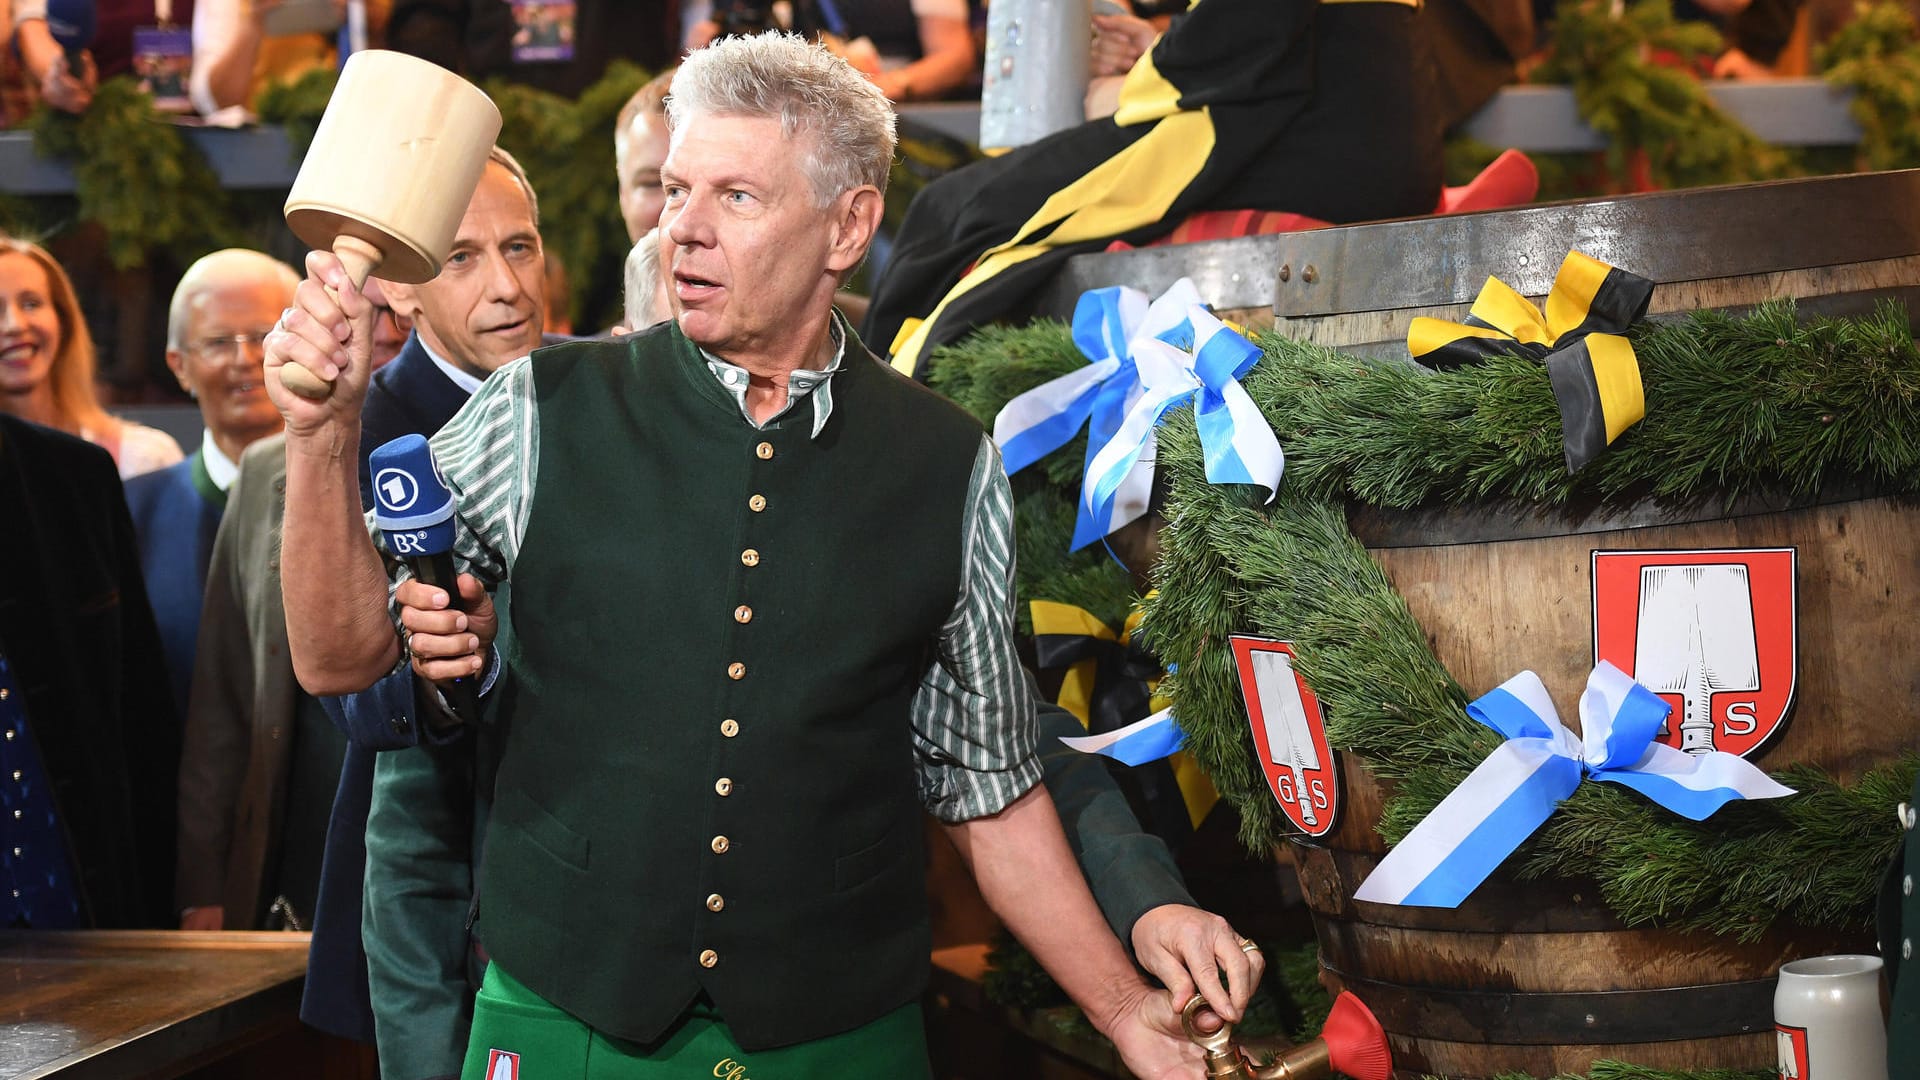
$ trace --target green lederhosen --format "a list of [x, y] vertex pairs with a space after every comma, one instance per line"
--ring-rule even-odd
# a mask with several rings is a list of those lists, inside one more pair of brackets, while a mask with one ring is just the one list
[[532, 992], [494, 964], [489, 966], [476, 998], [463, 1080], [493, 1080], [488, 1071], [495, 1049], [518, 1055], [517, 1070], [496, 1068], [493, 1075], [521, 1080], [656, 1080], [715, 1077], [724, 1080], [839, 1080], [850, 1075], [903, 1080], [923, 1080], [930, 1072], [919, 1003], [909, 1003], [857, 1029], [805, 1043], [756, 1052], [740, 1050], [725, 1023], [710, 1005], [695, 1004], [659, 1045], [648, 1047], [603, 1035]]

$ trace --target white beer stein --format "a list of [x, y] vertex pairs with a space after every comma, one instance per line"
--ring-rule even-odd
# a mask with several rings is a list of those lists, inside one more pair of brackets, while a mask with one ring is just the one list
[[1789, 962], [1780, 968], [1774, 1002], [1780, 1080], [1888, 1080], [1886, 1036], [1881, 1003], [1881, 958], [1867, 955], [1831, 955]]

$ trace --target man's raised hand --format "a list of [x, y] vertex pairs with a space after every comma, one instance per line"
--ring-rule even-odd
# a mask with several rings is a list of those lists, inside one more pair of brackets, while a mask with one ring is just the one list
[[[330, 252], [314, 251], [306, 256], [307, 276], [296, 289], [294, 306], [286, 310], [265, 341], [265, 368], [268, 394], [284, 416], [290, 438], [314, 435], [330, 424], [356, 425], [371, 369], [373, 306], [352, 284], [339, 259]], [[280, 369], [289, 363], [299, 364], [317, 377], [334, 382], [331, 395], [314, 401], [293, 392], [282, 380]]]

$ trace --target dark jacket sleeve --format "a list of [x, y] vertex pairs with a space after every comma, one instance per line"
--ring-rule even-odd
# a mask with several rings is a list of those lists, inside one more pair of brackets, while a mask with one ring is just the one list
[[175, 710], [162, 647], [141, 571], [138, 546], [131, 519], [118, 484], [111, 485], [114, 544], [118, 566], [122, 646], [119, 676], [123, 742], [134, 819], [132, 823], [142, 890], [142, 920], [149, 926], [177, 926], [173, 882], [175, 865], [177, 780], [181, 748], [181, 725]]
[[1107, 771], [1104, 758], [1076, 751], [1060, 743], [1060, 737], [1087, 734], [1070, 712], [1044, 701], [1038, 708], [1039, 752], [1045, 785], [1054, 802], [1067, 837], [1096, 900], [1117, 937], [1131, 949], [1131, 929], [1139, 917], [1152, 908], [1168, 904], [1195, 905], [1164, 842], [1142, 830], [1120, 790]]
[[[224, 904], [224, 887], [236, 807], [248, 760], [255, 681], [246, 614], [238, 584], [243, 530], [259, 526], [259, 515], [247, 512], [249, 475], [244, 467], [230, 494], [230, 507], [216, 535], [205, 592], [179, 772], [179, 817], [176, 903], [179, 908]], [[236, 928], [245, 928], [250, 912], [228, 912]]]

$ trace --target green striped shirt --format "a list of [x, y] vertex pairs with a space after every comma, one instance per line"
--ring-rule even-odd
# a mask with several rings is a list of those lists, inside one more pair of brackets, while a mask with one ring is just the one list
[[[925, 809], [945, 822], [958, 822], [997, 813], [1040, 781], [1033, 699], [1013, 644], [1014, 550], [1011, 489], [996, 447], [984, 433], [972, 472], [962, 524], [964, 561], [957, 598], [936, 642], [935, 659], [921, 679], [911, 709], [918, 789]], [[435, 458], [457, 500], [455, 565], [492, 586], [508, 580], [525, 536], [539, 467], [539, 428], [530, 357], [498, 369], [431, 442]], [[805, 402], [814, 409], [813, 435], [817, 438], [832, 408], [830, 378], [841, 368], [838, 354], [827, 370], [792, 379], [787, 404], [770, 421]], [[741, 369], [709, 355], [709, 370], [742, 405], [741, 423], [753, 424], [744, 407], [746, 380]], [[395, 570], [395, 587], [408, 576], [403, 565]]]

